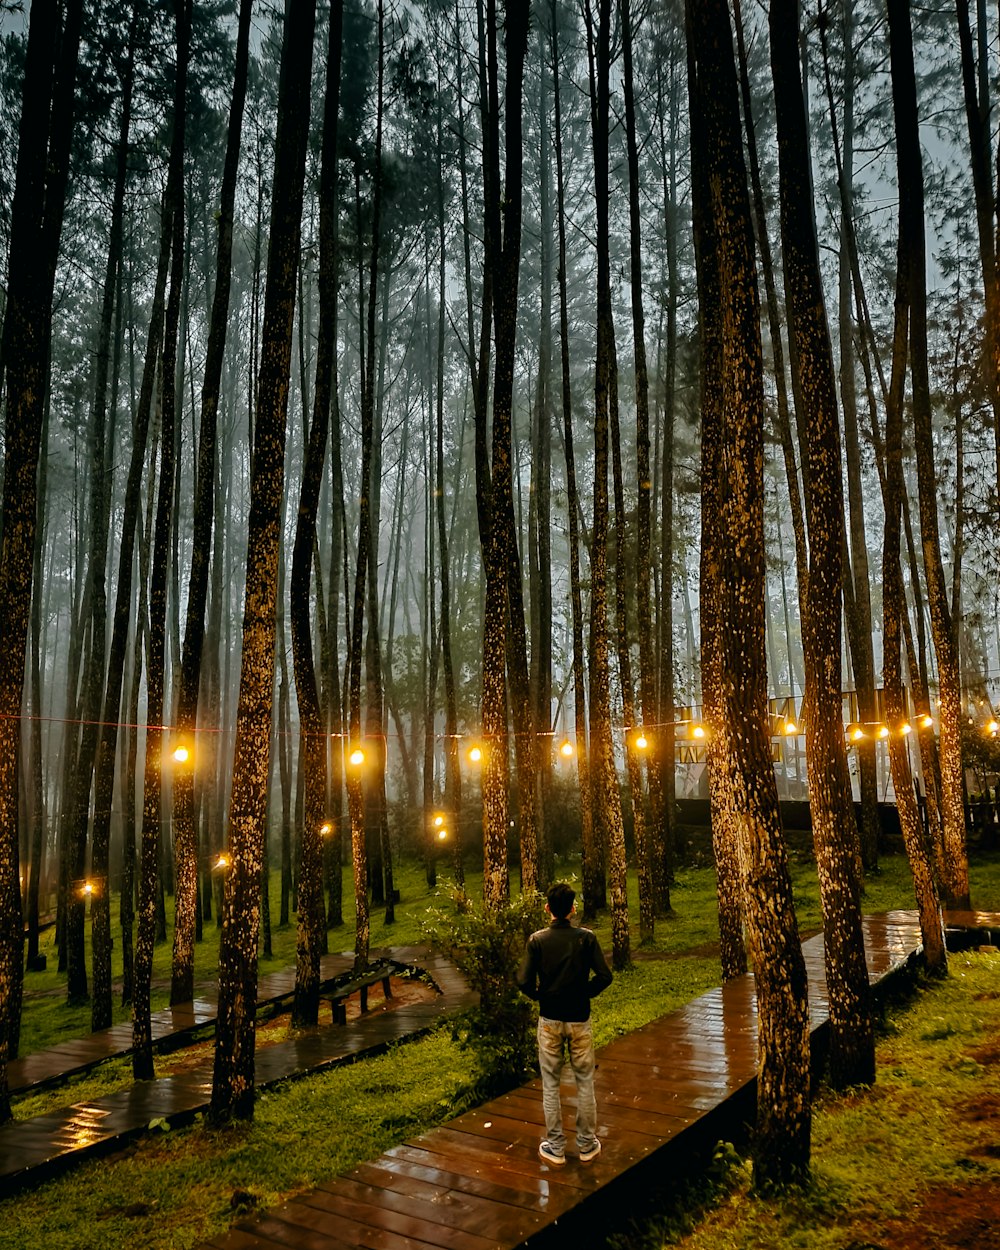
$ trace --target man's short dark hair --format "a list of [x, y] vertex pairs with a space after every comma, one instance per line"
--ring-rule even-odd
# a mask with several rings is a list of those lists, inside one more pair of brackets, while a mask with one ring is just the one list
[[550, 913], [557, 919], [564, 919], [569, 916], [573, 908], [575, 900], [575, 891], [568, 883], [560, 882], [551, 886], [547, 895], [547, 902]]

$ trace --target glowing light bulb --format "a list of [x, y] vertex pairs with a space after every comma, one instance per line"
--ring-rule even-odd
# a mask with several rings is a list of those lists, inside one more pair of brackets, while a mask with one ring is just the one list
[[858, 742], [865, 739], [866, 735], [863, 729], [860, 725], [854, 725], [849, 729], [849, 734], [851, 741]]
[[437, 836], [439, 841], [445, 841], [448, 836], [447, 830], [443, 827], [439, 829]]
[[986, 725], [986, 730], [990, 735], [995, 737], [1000, 731], [1000, 724], [994, 718]]
[[933, 727], [934, 722], [933, 717], [929, 714], [924, 714], [920, 720], [920, 726], [925, 729]]
[[333, 827], [330, 821], [325, 821], [320, 827], [319, 832], [321, 836], [328, 836], [332, 831]]
[[436, 814], [433, 820], [433, 825], [437, 828], [441, 828], [444, 824], [444, 816], [441, 814]]
[[216, 870], [226, 870], [230, 865], [230, 860], [227, 854], [223, 853], [220, 853], [216, 861], [214, 866]]
[[172, 757], [176, 763], [186, 763], [190, 757], [190, 751], [185, 745], [179, 745], [173, 750]]
[[703, 725], [697, 724], [692, 728], [692, 736], [696, 739], [703, 740], [706, 736], [706, 731]]
[[82, 894], [86, 897], [92, 896], [94, 892], [94, 886], [92, 882], [86, 881], [82, 887]]
[[645, 750], [648, 746], [648, 741], [643, 733], [640, 732], [635, 739], [635, 747], [639, 750]]
[[796, 724], [793, 720], [789, 720], [784, 723], [783, 728], [784, 734], [789, 736], [798, 734], [798, 728]]
[[575, 750], [573, 745], [568, 739], [563, 741], [559, 748], [560, 755], [566, 759], [572, 758], [575, 753]]
[[884, 739], [888, 737], [890, 732], [887, 726], [881, 725], [878, 730], [877, 736], [881, 739]]
[[909, 735], [912, 731], [912, 725], [907, 722], [901, 725], [899, 730], [900, 734], [904, 736]]
[[473, 745], [468, 752], [468, 758], [473, 763], [479, 763], [482, 759], [482, 749], [477, 745]]
[[349, 758], [349, 763], [355, 767], [359, 767], [365, 762], [365, 755], [363, 750], [359, 747], [355, 747], [350, 753]]

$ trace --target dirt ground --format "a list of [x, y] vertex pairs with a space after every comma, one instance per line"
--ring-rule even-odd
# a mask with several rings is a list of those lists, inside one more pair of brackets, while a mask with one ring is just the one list
[[[369, 988], [368, 1015], [395, 1010], [403, 1006], [432, 1000], [437, 992], [424, 981], [417, 979], [390, 977], [392, 998], [384, 998], [381, 983]], [[157, 1075], [172, 1075], [194, 1069], [212, 1061], [214, 1043], [212, 1039], [157, 1058]], [[290, 1013], [284, 1013], [264, 1022], [258, 1022], [256, 1033], [256, 1046], [258, 1050], [287, 1041], [291, 1035]], [[360, 1016], [360, 994], [354, 993], [346, 1002], [347, 1027]], [[318, 1028], [330, 1027], [331, 1008], [328, 1000], [321, 1000]]]

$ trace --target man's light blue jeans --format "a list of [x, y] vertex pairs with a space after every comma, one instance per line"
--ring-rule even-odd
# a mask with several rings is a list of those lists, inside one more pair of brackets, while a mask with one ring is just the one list
[[537, 1034], [539, 1061], [542, 1083], [542, 1098], [547, 1142], [556, 1154], [565, 1154], [566, 1139], [563, 1129], [560, 1096], [560, 1079], [565, 1060], [564, 1044], [568, 1044], [568, 1058], [575, 1078], [577, 1093], [576, 1137], [578, 1149], [583, 1153], [592, 1150], [596, 1143], [597, 1114], [594, 1087], [595, 1056], [590, 1022], [565, 1022], [539, 1017]]

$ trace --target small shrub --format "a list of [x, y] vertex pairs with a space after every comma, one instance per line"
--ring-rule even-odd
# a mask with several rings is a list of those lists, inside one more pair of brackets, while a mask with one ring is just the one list
[[542, 903], [540, 895], [524, 895], [495, 912], [462, 896], [453, 910], [430, 908], [422, 925], [424, 938], [455, 961], [481, 999], [479, 1007], [467, 1013], [456, 1025], [455, 1038], [473, 1053], [477, 1065], [476, 1096], [485, 1097], [518, 1084], [535, 1059], [532, 1004], [516, 989], [514, 978], [529, 935], [541, 925]]

